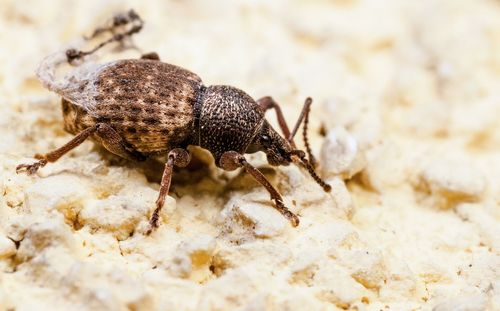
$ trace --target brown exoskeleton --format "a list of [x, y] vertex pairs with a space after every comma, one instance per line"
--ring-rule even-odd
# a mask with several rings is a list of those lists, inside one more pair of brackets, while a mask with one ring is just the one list
[[[270, 96], [255, 101], [248, 95], [235, 87], [218, 85], [205, 87], [198, 75], [179, 67], [161, 62], [156, 53], [145, 54], [141, 59], [125, 59], [100, 64], [83, 61], [108, 43], [122, 42], [142, 28], [143, 22], [134, 11], [115, 16], [107, 26], [99, 28], [91, 35], [90, 40], [111, 32], [111, 37], [88, 52], [71, 49], [51, 55], [43, 61], [38, 71], [38, 75], [44, 86], [62, 96], [62, 106], [65, 130], [76, 136], [62, 147], [46, 154], [34, 156], [39, 160], [32, 164], [22, 164], [16, 167], [17, 172], [25, 171], [31, 175], [49, 162], [55, 161], [90, 137], [118, 156], [132, 160], [142, 160], [155, 155], [168, 154], [155, 209], [151, 216], [149, 233], [159, 225], [159, 214], [170, 186], [173, 166], [184, 167], [190, 162], [190, 155], [186, 149], [187, 145], [196, 145], [211, 151], [217, 166], [228, 171], [242, 167], [267, 189], [278, 210], [297, 227], [300, 219], [286, 207], [279, 193], [260, 171], [247, 162], [243, 154], [261, 151], [266, 153], [268, 162], [272, 165], [289, 165], [292, 161], [305, 167], [317, 183], [326, 191], [330, 191], [330, 186], [317, 176], [313, 167], [314, 162], [307, 139], [308, 116], [312, 100], [307, 98], [300, 117], [291, 133], [277, 103]], [[277, 133], [264, 117], [265, 111], [271, 108], [275, 109], [284, 138]], [[303, 120], [305, 145], [310, 161], [306, 157], [306, 153], [296, 148], [293, 138]], [[66, 77], [64, 81], [55, 81], [55, 70], [59, 65], [69, 64], [76, 66]]]

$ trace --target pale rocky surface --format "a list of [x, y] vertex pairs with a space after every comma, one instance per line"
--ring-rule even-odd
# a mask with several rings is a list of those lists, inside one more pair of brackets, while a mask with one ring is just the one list
[[[0, 216], [0, 310], [437, 310], [500, 310], [500, 2], [492, 0], [389, 1], [375, 0], [296, 1], [159, 1], [151, 2], [113, 1], [5, 1], [0, 4]], [[205, 152], [195, 151], [201, 162], [195, 169], [177, 171], [158, 232], [146, 237], [147, 218], [155, 203], [162, 163], [138, 165], [115, 159], [87, 142], [34, 176], [15, 175], [15, 165], [32, 160], [33, 153], [49, 151], [71, 139], [63, 130], [58, 97], [42, 88], [33, 73], [42, 58], [82, 34], [86, 34], [114, 12], [134, 7], [147, 22], [144, 31], [134, 39], [144, 52], [157, 51], [165, 62], [181, 65], [199, 74], [207, 84], [230, 84], [242, 88], [255, 98], [272, 94], [282, 105], [287, 119], [293, 123], [306, 96], [314, 97], [310, 126], [312, 144], [321, 165], [320, 170], [334, 188], [327, 195], [298, 167], [269, 168], [260, 153], [249, 157], [284, 195], [285, 203], [302, 218], [299, 228], [294, 228], [271, 207], [266, 191], [245, 174], [219, 172]]]

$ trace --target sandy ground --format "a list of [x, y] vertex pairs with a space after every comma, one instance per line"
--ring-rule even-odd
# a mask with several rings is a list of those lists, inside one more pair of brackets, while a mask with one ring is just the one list
[[[0, 5], [0, 291], [0, 310], [481, 310], [500, 310], [500, 1], [473, 0], [409, 1], [344, 0], [318, 1], [157, 1], [3, 1]], [[325, 194], [306, 173], [295, 167], [270, 168], [261, 153], [249, 157], [283, 193], [287, 205], [301, 217], [301, 225], [295, 229], [269, 204], [267, 192], [243, 173], [225, 173], [217, 169], [208, 154], [194, 149], [199, 165], [189, 170], [177, 170], [159, 230], [149, 237], [143, 234], [157, 194], [163, 164], [153, 161], [140, 165], [119, 160], [88, 142], [34, 176], [15, 175], [15, 166], [65, 143], [71, 136], [63, 131], [59, 100], [36, 80], [34, 72], [41, 59], [81, 34], [88, 34], [114, 12], [134, 7], [146, 21], [146, 27], [134, 40], [144, 52], [157, 51], [164, 61], [185, 67], [199, 74], [206, 84], [229, 84], [239, 87], [255, 98], [271, 95], [282, 103], [287, 120], [296, 120], [305, 96], [315, 98], [310, 124], [313, 148], [321, 163], [321, 173], [333, 186], [332, 194]]]

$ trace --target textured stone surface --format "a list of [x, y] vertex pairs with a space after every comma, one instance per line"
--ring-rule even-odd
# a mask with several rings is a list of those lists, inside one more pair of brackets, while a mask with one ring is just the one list
[[[217, 1], [208, 5], [201, 1], [115, 2], [55, 0], [40, 2], [4, 1], [0, 15], [0, 129], [0, 310], [303, 310], [305, 306], [314, 310], [500, 310], [500, 126], [500, 7], [496, 1], [463, 0], [383, 1]], [[201, 77], [206, 84], [234, 85], [256, 99], [271, 94], [282, 106], [284, 114], [292, 127], [306, 95], [314, 98], [309, 125], [311, 146], [320, 163], [319, 169], [334, 188], [326, 195], [303, 169], [294, 166], [270, 168], [262, 152], [247, 156], [250, 162], [261, 169], [283, 195], [285, 205], [300, 216], [300, 226], [293, 228], [273, 207], [266, 190], [240, 172], [223, 173], [206, 154], [195, 150], [193, 166], [175, 172], [171, 192], [162, 211], [160, 229], [146, 237], [148, 216], [154, 207], [164, 160], [135, 164], [117, 159], [87, 142], [33, 176], [15, 175], [15, 165], [34, 160], [30, 156], [61, 146], [72, 137], [64, 131], [59, 97], [41, 87], [33, 72], [42, 58], [91, 30], [114, 12], [132, 7], [146, 20], [145, 29], [133, 40], [143, 52], [156, 51], [164, 61], [187, 68]], [[109, 60], [140, 55], [135, 50], [109, 55]], [[265, 115], [274, 128], [278, 130], [272, 110]], [[301, 147], [300, 131], [295, 139]]]

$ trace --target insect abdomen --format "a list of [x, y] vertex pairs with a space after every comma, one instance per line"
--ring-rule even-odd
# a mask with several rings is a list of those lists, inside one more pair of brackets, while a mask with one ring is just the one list
[[66, 99], [62, 97], [62, 106], [64, 126], [64, 130], [71, 134], [75, 135], [87, 128], [93, 126], [95, 122], [94, 118], [88, 114], [88, 112], [82, 107], [73, 103]]
[[154, 154], [166, 152], [188, 141], [192, 132], [193, 120], [193, 107], [202, 84], [198, 76], [186, 70], [176, 66], [152, 60], [122, 60], [110, 65], [101, 72], [94, 83], [96, 87], [95, 107], [91, 110], [96, 122], [103, 122], [111, 125], [126, 142], [137, 151], [144, 154]]

